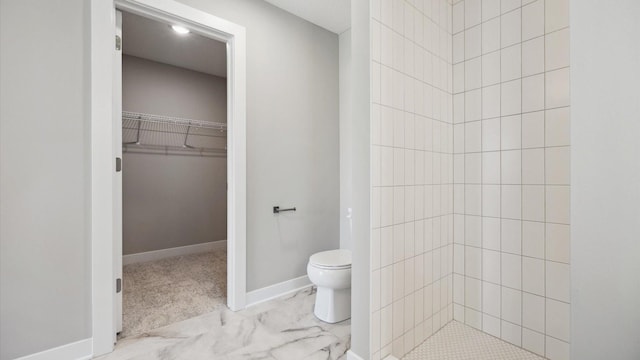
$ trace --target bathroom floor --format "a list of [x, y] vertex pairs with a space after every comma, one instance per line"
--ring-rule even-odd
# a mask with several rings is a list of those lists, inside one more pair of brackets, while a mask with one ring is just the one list
[[154, 329], [210, 312], [226, 303], [226, 268], [227, 256], [225, 248], [216, 251], [168, 258], [149, 262], [126, 265], [123, 270], [123, 331], [118, 335], [120, 339], [144, 333]]
[[315, 299], [315, 288], [310, 287], [291, 295], [263, 303], [238, 312], [232, 312], [225, 306], [219, 306], [212, 312], [118, 341], [114, 352], [98, 358], [102, 360], [157, 359], [222, 359], [226, 360], [243, 359], [288, 360], [313, 359], [346, 360], [346, 352], [350, 347], [350, 320], [335, 324], [327, 324], [316, 319], [312, 311]]
[[424, 359], [437, 360], [543, 360], [543, 358], [485, 333], [479, 331], [456, 321], [452, 321], [438, 332], [405, 356], [402, 360], [420, 360]]

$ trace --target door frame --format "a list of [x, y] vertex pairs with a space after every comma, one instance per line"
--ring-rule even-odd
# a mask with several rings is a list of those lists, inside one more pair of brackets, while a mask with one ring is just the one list
[[112, 352], [116, 338], [114, 260], [117, 255], [114, 250], [113, 212], [114, 208], [113, 174], [115, 167], [112, 121], [114, 103], [113, 92], [113, 52], [115, 48], [115, 9], [119, 9], [167, 23], [183, 25], [195, 33], [224, 42], [227, 46], [227, 250], [227, 304], [231, 310], [236, 311], [244, 308], [246, 304], [246, 35], [244, 27], [172, 0], [90, 0], [88, 15], [90, 25], [88, 71], [87, 81], [90, 92], [87, 97], [87, 113], [90, 118], [90, 146], [91, 206], [89, 235], [91, 239], [91, 301], [93, 356]]

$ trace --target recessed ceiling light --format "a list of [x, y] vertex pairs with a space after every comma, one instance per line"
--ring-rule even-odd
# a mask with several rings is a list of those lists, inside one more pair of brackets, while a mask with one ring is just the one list
[[178, 25], [171, 25], [171, 28], [176, 32], [179, 34], [183, 34], [181, 35], [187, 34], [190, 32], [189, 29], [186, 28]]

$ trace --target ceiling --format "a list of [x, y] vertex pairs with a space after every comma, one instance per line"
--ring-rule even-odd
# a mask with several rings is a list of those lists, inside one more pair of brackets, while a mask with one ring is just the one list
[[339, 34], [350, 28], [350, 0], [265, 0], [273, 5], [326, 29], [332, 32]]
[[[194, 33], [183, 35], [178, 34], [167, 24], [123, 11], [123, 50], [125, 54], [192, 70], [226, 78], [226, 44]], [[350, 0], [265, 0], [273, 5], [330, 31], [339, 34], [350, 28]]]
[[129, 13], [123, 12], [123, 50], [124, 54], [130, 55], [158, 62], [226, 78], [226, 44], [197, 34], [192, 33], [181, 35], [172, 30], [167, 24]]

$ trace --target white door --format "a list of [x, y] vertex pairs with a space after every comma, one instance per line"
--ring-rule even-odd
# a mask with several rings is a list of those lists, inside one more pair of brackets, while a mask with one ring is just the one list
[[114, 59], [113, 99], [113, 138], [114, 144], [113, 144], [115, 164], [113, 187], [113, 218], [114, 274], [116, 285], [114, 318], [117, 333], [122, 332], [122, 319], [123, 315], [122, 308], [123, 299], [122, 266], [122, 171], [122, 13], [116, 9], [116, 26]]

